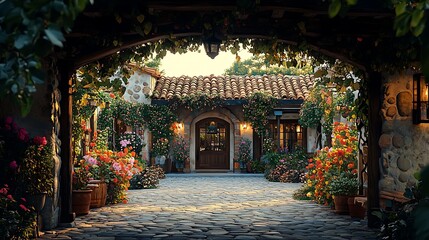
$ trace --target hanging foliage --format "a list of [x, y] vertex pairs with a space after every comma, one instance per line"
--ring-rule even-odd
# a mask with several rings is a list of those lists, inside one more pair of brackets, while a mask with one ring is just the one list
[[169, 101], [172, 110], [180, 110], [181, 108], [182, 107], [191, 111], [195, 111], [204, 109], [208, 109], [212, 110], [218, 107], [223, 107], [224, 103], [223, 99], [218, 95], [211, 96], [204, 93], [200, 93], [196, 92], [198, 93], [193, 93], [189, 95], [183, 96], [177, 97], [179, 96], [175, 96]]
[[256, 132], [259, 136], [263, 136], [268, 128], [268, 116], [270, 115], [277, 103], [277, 100], [272, 96], [266, 93], [260, 92], [254, 92], [249, 98], [247, 103], [243, 105], [244, 117], [245, 121], [249, 121]]

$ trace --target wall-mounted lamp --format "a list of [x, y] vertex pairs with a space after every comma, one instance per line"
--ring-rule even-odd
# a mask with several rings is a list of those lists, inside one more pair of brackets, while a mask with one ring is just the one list
[[183, 123], [179, 122], [175, 124], [177, 125], [176, 126], [178, 130], [181, 130], [183, 127]]
[[244, 130], [248, 129], [246, 128], [248, 127], [246, 122], [242, 123], [242, 129]]
[[424, 76], [421, 74], [415, 74], [413, 77], [413, 122], [414, 124], [425, 123], [429, 123], [429, 110], [428, 97], [429, 83], [426, 82]]

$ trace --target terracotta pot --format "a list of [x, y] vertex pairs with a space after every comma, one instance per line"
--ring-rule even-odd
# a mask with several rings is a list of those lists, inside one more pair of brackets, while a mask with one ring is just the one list
[[252, 169], [251, 164], [249, 161], [247, 164], [246, 162], [246, 169], [247, 173], [252, 173]]
[[348, 200], [349, 196], [334, 196], [335, 213], [340, 214], [347, 214], [349, 213], [348, 204]]
[[72, 197], [72, 207], [73, 211], [77, 216], [84, 215], [88, 214], [89, 213], [91, 198], [92, 189], [87, 189], [89, 190], [73, 190]]
[[355, 204], [354, 199], [355, 201], [355, 197], [349, 197], [348, 199], [348, 203], [349, 213], [352, 218], [357, 218], [364, 219], [366, 215], [366, 208], [358, 204]]

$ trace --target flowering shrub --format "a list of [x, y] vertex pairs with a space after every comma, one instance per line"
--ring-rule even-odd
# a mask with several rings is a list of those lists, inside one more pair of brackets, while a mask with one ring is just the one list
[[53, 177], [54, 165], [53, 158], [52, 149], [45, 137], [36, 136], [29, 142], [31, 143], [25, 152], [25, 156], [20, 167], [20, 181], [26, 193], [32, 195], [44, 193], [51, 197], [53, 193], [54, 175]]
[[141, 151], [144, 145], [144, 144], [140, 136], [134, 132], [124, 132], [119, 138], [117, 142], [118, 142], [118, 144], [117, 148], [122, 150], [127, 147], [129, 148], [131, 147], [133, 151], [137, 154], [140, 154]]
[[178, 137], [174, 139], [171, 145], [171, 151], [175, 161], [183, 163], [189, 156], [189, 145], [187, 141], [181, 136], [178, 136]]
[[145, 169], [140, 173], [133, 176], [133, 177], [130, 181], [131, 186], [129, 187], [132, 189], [148, 189], [157, 188], [157, 187], [159, 183], [159, 179], [165, 178], [165, 176], [163, 170], [158, 166], [150, 166]]
[[29, 136], [27, 131], [23, 128], [19, 128], [18, 126], [11, 117], [7, 117], [0, 122], [0, 184], [8, 184], [9, 188], [11, 192], [15, 192], [17, 181], [20, 166], [25, 155], [25, 153], [29, 143]]
[[152, 156], [166, 156], [168, 153], [169, 142], [167, 138], [158, 138], [153, 144], [152, 152]]
[[330, 192], [330, 185], [331, 181], [342, 173], [345, 172], [356, 177], [357, 175], [357, 167], [356, 169], [357, 161], [356, 157], [357, 155], [357, 133], [356, 128], [342, 123], [338, 122], [334, 123], [333, 132], [334, 136], [332, 140], [332, 147], [330, 148], [325, 147], [317, 152], [313, 158], [308, 160], [307, 168], [308, 172], [306, 176], [307, 184], [311, 189], [307, 194], [307, 196], [322, 204], [328, 204], [332, 202], [332, 196]]
[[243, 163], [247, 163], [251, 161], [252, 160], [251, 151], [251, 140], [243, 137], [239, 144], [238, 159], [239, 162]]
[[295, 169], [291, 169], [288, 165], [286, 160], [285, 159], [281, 159], [274, 169], [271, 170], [266, 176], [267, 180], [275, 182], [289, 182], [296, 183], [301, 182], [301, 171]]
[[142, 168], [139, 163], [135, 158], [136, 154], [125, 147], [122, 151], [116, 152], [108, 150], [102, 150], [94, 149], [84, 156], [82, 161], [88, 169], [91, 176], [97, 179], [103, 180], [108, 183], [108, 190], [107, 203], [113, 203], [126, 202], [126, 191], [129, 186], [129, 182], [133, 175], [141, 171]]
[[75, 166], [72, 173], [73, 177], [72, 186], [73, 190], [81, 190], [88, 189], [88, 185], [87, 187], [89, 181], [92, 176], [90, 171], [91, 165], [89, 164], [84, 160], [80, 160], [77, 165], [78, 166]]
[[33, 233], [36, 226], [36, 215], [33, 209], [26, 206], [27, 204], [25, 197], [17, 200], [13, 197], [9, 191], [8, 185], [4, 185], [0, 190], [0, 233], [1, 239], [29, 239], [34, 237]]
[[294, 152], [288, 153], [277, 153], [273, 152], [266, 154], [265, 161], [267, 161], [267, 165], [268, 169], [265, 176], [269, 181], [282, 182], [305, 182], [305, 169], [307, 161], [307, 155], [302, 148], [296, 148]]

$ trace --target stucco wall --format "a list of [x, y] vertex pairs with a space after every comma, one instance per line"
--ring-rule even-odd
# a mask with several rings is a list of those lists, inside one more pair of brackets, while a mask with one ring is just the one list
[[380, 190], [399, 191], [404, 191], [407, 186], [415, 184], [416, 180], [413, 175], [421, 170], [424, 166], [429, 164], [429, 123], [422, 123], [415, 126], [412, 122], [412, 87], [413, 83], [412, 74], [397, 74], [399, 75], [387, 76], [383, 85], [384, 93], [381, 112], [383, 121], [382, 126], [382, 134], [379, 140], [379, 145], [381, 149], [380, 168]]

